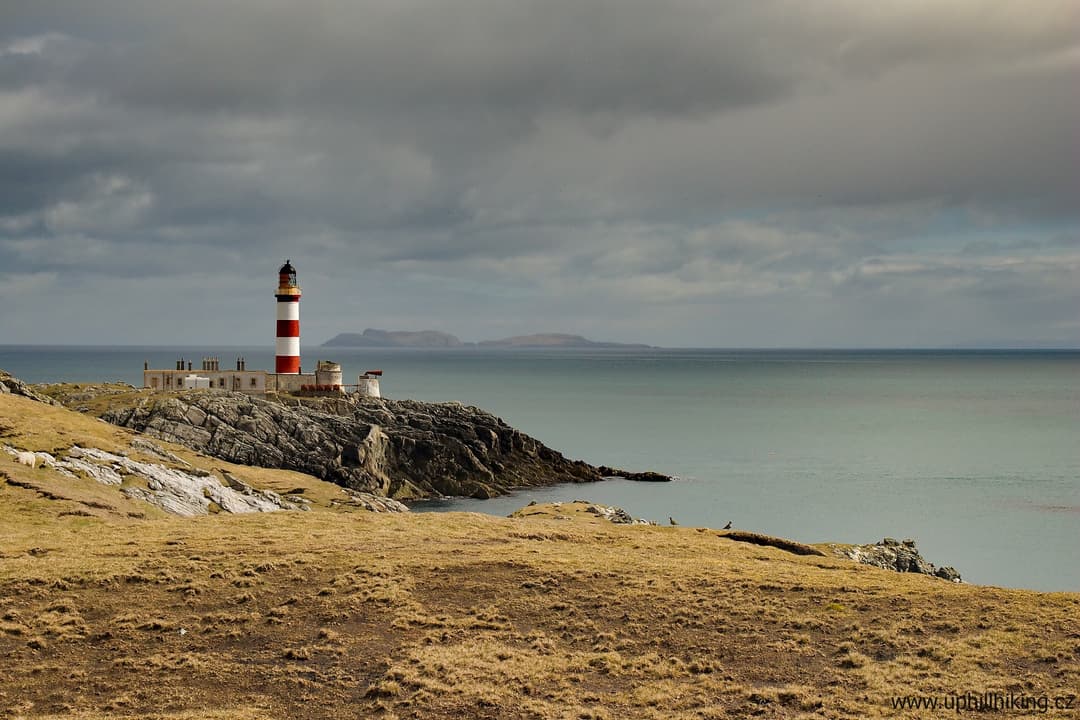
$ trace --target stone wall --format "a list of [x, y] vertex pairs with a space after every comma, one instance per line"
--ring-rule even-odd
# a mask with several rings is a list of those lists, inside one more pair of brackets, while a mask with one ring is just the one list
[[209, 371], [205, 370], [174, 370], [151, 369], [143, 371], [144, 387], [157, 391], [175, 391], [183, 389], [183, 379], [189, 375], [210, 378], [212, 389], [263, 395], [267, 390], [268, 372], [260, 370], [244, 371], [228, 370]]

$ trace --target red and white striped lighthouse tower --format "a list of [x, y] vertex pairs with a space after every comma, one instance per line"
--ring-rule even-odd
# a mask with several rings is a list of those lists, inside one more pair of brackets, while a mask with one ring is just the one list
[[277, 306], [277, 319], [275, 369], [276, 374], [297, 374], [301, 372], [300, 358], [299, 305], [301, 290], [297, 283], [295, 269], [288, 259], [279, 271], [279, 284], [276, 292]]

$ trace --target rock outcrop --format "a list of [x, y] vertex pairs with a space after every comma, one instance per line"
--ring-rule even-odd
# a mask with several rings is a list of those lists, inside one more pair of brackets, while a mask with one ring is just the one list
[[214, 512], [238, 513], [267, 512], [282, 510], [308, 510], [305, 505], [286, 500], [273, 491], [256, 489], [226, 472], [220, 478], [214, 474], [193, 468], [180, 469], [159, 464], [138, 461], [125, 456], [90, 447], [76, 446], [68, 449], [59, 457], [47, 452], [23, 453], [9, 446], [3, 446], [3, 450], [11, 455], [32, 454], [40, 467], [49, 468], [66, 477], [85, 476], [102, 484], [116, 486], [127, 496], [147, 502], [175, 515], [188, 516], [204, 515]]
[[392, 498], [377, 496], [370, 493], [356, 491], [346, 488], [342, 488], [349, 500], [343, 502], [331, 501], [331, 506], [338, 505], [353, 505], [372, 512], [383, 512], [396, 513], [409, 512], [409, 507]]
[[605, 475], [599, 468], [567, 458], [484, 411], [456, 403], [428, 403], [371, 398], [348, 399], [322, 398], [278, 400], [257, 398], [237, 393], [191, 391], [178, 396], [148, 395], [133, 407], [115, 407], [102, 414], [104, 420], [235, 463], [300, 471], [360, 492], [402, 500], [442, 496], [492, 497], [520, 487], [601, 480]]
[[520, 518], [566, 520], [589, 518], [594, 518], [619, 525], [655, 525], [656, 523], [640, 518], [635, 518], [622, 508], [615, 506], [607, 506], [579, 499], [569, 502], [538, 503], [534, 501], [510, 514], [509, 518]]
[[616, 468], [605, 466], [599, 466], [598, 471], [606, 478], [618, 478], [640, 482], [669, 482], [673, 479], [672, 477], [651, 471], [637, 472], [632, 472]]
[[37, 392], [27, 384], [3, 370], [0, 370], [0, 394], [12, 394], [21, 396], [51, 405], [61, 405], [58, 402]]
[[880, 543], [850, 546], [837, 553], [861, 563], [893, 571], [925, 574], [956, 582], [961, 582], [960, 572], [949, 566], [938, 567], [924, 559], [916, 547], [915, 541], [910, 539], [899, 541], [892, 538], [884, 538]]

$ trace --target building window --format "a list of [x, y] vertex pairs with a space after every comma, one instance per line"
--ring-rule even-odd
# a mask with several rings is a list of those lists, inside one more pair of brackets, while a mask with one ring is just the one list
[[225, 386], [225, 379], [223, 378], [219, 378], [218, 383], [219, 388], [224, 388]]
[[250, 387], [252, 388], [256, 388], [257, 386], [257, 381], [255, 377], [250, 378]]

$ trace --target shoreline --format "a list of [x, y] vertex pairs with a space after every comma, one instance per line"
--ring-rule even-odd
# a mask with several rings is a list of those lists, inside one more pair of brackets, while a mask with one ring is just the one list
[[[590, 499], [608, 505], [616, 505], [663, 523], [670, 514], [682, 523], [720, 528], [729, 520], [768, 534], [804, 539], [862, 543], [888, 535], [917, 537], [921, 549], [930, 557], [951, 562], [964, 570], [965, 578], [981, 584], [1058, 591], [1080, 587], [1068, 571], [1060, 575], [1052, 556], [1037, 549], [1067, 531], [1068, 513], [1039, 511], [1025, 506], [1019, 514], [1037, 525], [1046, 542], [1025, 543], [1023, 535], [987, 531], [985, 523], [975, 526], [963, 519], [969, 508], [977, 511], [981, 501], [966, 501], [963, 486], [939, 482], [932, 491], [935, 506], [906, 510], [902, 497], [915, 498], [927, 492], [921, 471], [910, 476], [870, 481], [877, 473], [863, 475], [854, 468], [823, 488], [813, 482], [803, 491], [802, 484], [784, 476], [785, 467], [770, 470], [772, 481], [759, 468], [777, 464], [763, 456], [750, 474], [726, 460], [715, 467], [688, 465], [683, 450], [667, 453], [669, 462], [673, 461], [684, 480], [673, 486], [659, 486], [655, 492], [646, 483], [638, 487], [609, 481], [588, 491]], [[852, 503], [867, 503], [872, 511], [836, 519], [829, 510]], [[536, 499], [571, 500], [576, 491], [570, 485], [564, 494], [547, 495], [525, 490], [521, 506], [535, 495]], [[583, 443], [576, 443], [576, 455], [618, 459], [625, 454], [601, 450], [583, 450]], [[992, 495], [1008, 502], [1008, 483], [996, 482]], [[1069, 497], [1043, 493], [1050, 505], [1068, 505]], [[796, 515], [787, 505], [810, 508], [814, 511]], [[474, 509], [506, 515], [517, 507], [492, 512], [487, 506]], [[775, 500], [780, 494], [792, 493], [791, 502]], [[1010, 510], [1006, 523], [1014, 523], [1018, 514]], [[652, 453], [640, 453], [637, 462], [652, 457]], [[1034, 563], [1027, 561], [1035, 552], [1042, 553]], [[566, 439], [551, 444], [561, 448]], [[953, 520], [958, 509], [960, 522]]]

